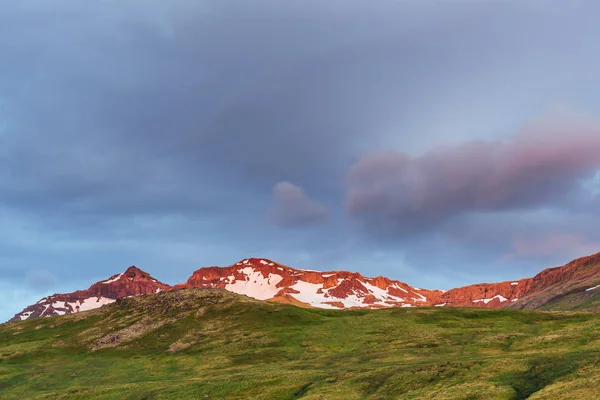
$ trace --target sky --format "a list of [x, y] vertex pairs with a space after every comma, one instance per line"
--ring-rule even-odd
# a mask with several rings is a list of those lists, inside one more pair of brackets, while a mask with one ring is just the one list
[[167, 284], [182, 283], [200, 266], [229, 265], [249, 256], [268, 258], [296, 268], [357, 271], [367, 276], [386, 276], [420, 287], [439, 289], [532, 276], [543, 269], [600, 251], [600, 87], [599, 3], [592, 1], [547, 2], [537, 1], [290, 1], [110, 0], [92, 2], [23, 0], [0, 2], [0, 321], [8, 318], [45, 295], [83, 289], [134, 264]]

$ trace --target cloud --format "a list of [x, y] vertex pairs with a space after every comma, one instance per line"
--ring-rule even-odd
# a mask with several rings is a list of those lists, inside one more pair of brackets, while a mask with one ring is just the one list
[[547, 207], [571, 207], [581, 205], [586, 194], [583, 181], [593, 178], [600, 165], [600, 121], [563, 112], [559, 112], [530, 123], [507, 141], [473, 141], [434, 149], [420, 156], [413, 157], [399, 152], [386, 152], [367, 155], [352, 167], [347, 178], [348, 188], [346, 206], [348, 213], [363, 222], [368, 228], [390, 235], [406, 235], [434, 228], [443, 222], [466, 213], [532, 209]]
[[301, 188], [288, 182], [279, 182], [273, 187], [274, 202], [269, 214], [270, 221], [276, 225], [283, 227], [300, 227], [319, 224], [323, 223], [329, 219], [329, 211], [327, 207], [312, 200], [307, 196]]

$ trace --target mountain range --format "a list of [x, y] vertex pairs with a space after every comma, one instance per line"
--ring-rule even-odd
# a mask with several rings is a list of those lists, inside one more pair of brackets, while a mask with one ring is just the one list
[[113, 302], [119, 298], [154, 294], [159, 292], [189, 288], [221, 288], [260, 300], [291, 304], [302, 307], [338, 309], [366, 308], [413, 307], [427, 306], [561, 310], [583, 310], [592, 311], [600, 309], [600, 302], [596, 293], [600, 291], [600, 252], [593, 255], [577, 259], [563, 266], [546, 269], [531, 278], [494, 283], [482, 283], [446, 290], [431, 290], [414, 287], [406, 283], [380, 276], [371, 278], [355, 272], [341, 271], [319, 271], [296, 269], [264, 258], [248, 258], [226, 267], [211, 266], [197, 269], [186, 282], [172, 286], [159, 281], [146, 272], [134, 266], [129, 267], [126, 271], [94, 284], [87, 289], [64, 294], [55, 294], [44, 298], [15, 315], [10, 321], [75, 313], [100, 307]]

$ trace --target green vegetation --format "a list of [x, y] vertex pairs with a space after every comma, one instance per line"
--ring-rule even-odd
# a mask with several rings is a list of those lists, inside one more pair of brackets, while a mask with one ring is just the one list
[[260, 302], [220, 290], [199, 289], [177, 291], [126, 299], [94, 311], [66, 316], [32, 320], [0, 326], [0, 399], [300, 399], [595, 399], [600, 385], [600, 314], [447, 308], [423, 308], [347, 311], [331, 311], [299, 308], [289, 305]]

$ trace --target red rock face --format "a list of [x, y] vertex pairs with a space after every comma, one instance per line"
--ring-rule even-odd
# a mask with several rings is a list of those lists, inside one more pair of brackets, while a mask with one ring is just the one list
[[294, 269], [267, 259], [252, 258], [241, 261], [229, 267], [210, 267], [197, 270], [183, 287], [218, 287], [259, 299], [276, 301], [284, 296], [313, 307], [330, 308], [372, 308], [395, 307], [436, 306], [454, 306], [488, 308], [502, 308], [506, 307], [519, 308], [521, 298], [528, 299], [535, 299], [561, 283], [578, 281], [583, 286], [590, 286], [595, 279], [600, 281], [600, 253], [593, 256], [581, 258], [562, 267], [550, 268], [531, 278], [495, 283], [483, 283], [452, 289], [447, 291], [419, 289], [402, 282], [389, 279], [385, 277], [368, 278], [356, 273], [341, 271], [320, 272]]
[[404, 283], [383, 277], [367, 278], [358, 273], [343, 271], [333, 271], [325, 272], [294, 269], [267, 259], [249, 258], [228, 267], [214, 267], [202, 268], [196, 271], [183, 287], [211, 287], [222, 288], [262, 300], [278, 301], [280, 297], [290, 298], [313, 307], [326, 308], [374, 308], [430, 305], [442, 303], [443, 291], [422, 290], [412, 287]]
[[212, 288], [221, 288], [258, 299], [318, 308], [370, 308], [436, 306], [455, 306], [489, 308], [539, 308], [552, 296], [564, 294], [568, 290], [584, 291], [594, 289], [597, 284], [600, 291], [600, 253], [578, 259], [564, 266], [546, 269], [534, 277], [514, 281], [475, 284], [446, 291], [419, 289], [402, 282], [383, 277], [368, 278], [358, 273], [335, 271], [324, 272], [294, 269], [267, 259], [249, 258], [227, 267], [207, 267], [196, 270], [186, 283], [172, 287], [158, 281], [145, 272], [132, 266], [123, 273], [92, 285], [89, 289], [66, 294], [56, 294], [43, 299], [19, 313], [11, 321], [31, 318], [66, 314], [99, 307], [121, 297], [158, 293], [158, 291], [189, 287]]
[[106, 280], [95, 283], [87, 289], [65, 294], [56, 294], [42, 299], [37, 303], [26, 308], [21, 312], [15, 315], [10, 321], [17, 321], [25, 319], [67, 314], [97, 308], [110, 303], [118, 298], [148, 294], [153, 294], [163, 290], [170, 290], [171, 286], [158, 281], [148, 274], [132, 265], [123, 273], [115, 275]]

